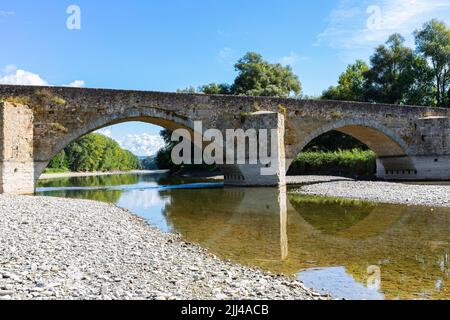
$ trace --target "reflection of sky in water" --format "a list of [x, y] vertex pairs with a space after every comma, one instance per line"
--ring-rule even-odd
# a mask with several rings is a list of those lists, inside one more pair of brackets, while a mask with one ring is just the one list
[[302, 281], [306, 287], [313, 288], [317, 291], [330, 294], [336, 299], [359, 300], [381, 300], [385, 297], [379, 292], [377, 288], [370, 288], [358, 282], [350, 275], [346, 271], [345, 267], [329, 267], [327, 268], [319, 268], [307, 269], [298, 273], [297, 276], [298, 280]]
[[123, 192], [116, 204], [121, 207], [129, 209], [134, 213], [146, 219], [151, 223], [155, 225], [164, 232], [168, 232], [172, 231], [164, 214], [164, 211], [166, 204], [170, 203], [170, 199], [166, 197], [161, 197], [158, 189], [142, 189], [140, 190], [130, 190]]

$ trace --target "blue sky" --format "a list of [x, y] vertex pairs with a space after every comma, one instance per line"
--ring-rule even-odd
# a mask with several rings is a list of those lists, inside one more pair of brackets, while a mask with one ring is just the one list
[[[376, 45], [383, 43], [391, 33], [400, 32], [406, 37], [409, 44], [413, 45], [412, 32], [431, 17], [450, 22], [450, 0], [334, 0], [312, 1], [287, 0], [271, 1], [266, 0], [230, 1], [201, 0], [145, 1], [132, 0], [125, 2], [100, 0], [94, 1], [81, 0], [59, 1], [0, 0], [0, 36], [2, 43], [0, 54], [0, 82], [8, 83], [64, 85], [92, 87], [172, 91], [192, 85], [197, 86], [211, 82], [231, 82], [236, 75], [232, 64], [248, 51], [260, 52], [268, 61], [290, 64], [302, 82], [304, 94], [318, 95], [329, 86], [335, 84], [338, 76], [348, 64], [359, 58], [367, 60]], [[160, 129], [148, 125], [129, 123], [109, 128], [104, 132], [139, 153], [159, 145], [155, 137]], [[81, 30], [69, 30], [66, 26], [68, 5], [77, 5], [81, 10]]]

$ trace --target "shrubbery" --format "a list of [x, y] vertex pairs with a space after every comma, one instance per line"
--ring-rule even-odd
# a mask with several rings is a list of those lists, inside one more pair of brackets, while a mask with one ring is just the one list
[[312, 151], [302, 152], [293, 162], [290, 167], [288, 174], [293, 175], [318, 174], [347, 176], [356, 177], [362, 177], [371, 178], [375, 176], [376, 168], [376, 157], [375, 153], [369, 150], [365, 151], [358, 149], [351, 150], [325, 151]]

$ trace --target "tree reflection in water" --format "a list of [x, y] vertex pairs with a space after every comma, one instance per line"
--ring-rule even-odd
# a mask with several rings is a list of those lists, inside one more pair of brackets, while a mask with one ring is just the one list
[[[158, 185], [170, 186], [193, 181], [189, 180], [173, 180], [164, 176], [132, 176], [86, 178], [43, 182], [41, 186], [65, 186], [74, 184], [92, 187], [98, 183], [104, 185], [129, 186], [118, 190], [68, 190], [44, 191], [40, 194], [64, 197], [84, 198], [115, 203], [143, 216], [163, 230], [181, 233], [186, 240], [200, 244], [222, 258], [272, 271], [297, 276], [317, 289], [326, 288], [339, 297], [356, 298], [347, 294], [358, 289], [358, 297], [395, 299], [400, 298], [450, 298], [448, 282], [450, 241], [450, 209], [430, 208], [369, 203], [362, 201], [304, 196], [289, 194], [285, 189], [267, 188], [155, 189]], [[373, 270], [379, 270], [379, 274], [375, 280]]]

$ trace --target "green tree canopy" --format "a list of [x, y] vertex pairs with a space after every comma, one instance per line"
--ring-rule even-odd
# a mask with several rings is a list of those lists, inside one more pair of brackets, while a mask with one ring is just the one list
[[[198, 92], [208, 94], [248, 95], [259, 96], [268, 96], [285, 97], [301, 94], [301, 83], [290, 67], [285, 67], [280, 64], [272, 64], [264, 60], [260, 54], [249, 52], [235, 64], [235, 68], [238, 74], [232, 85], [221, 83], [212, 83], [202, 86], [197, 89], [190, 87], [186, 89], [178, 90], [178, 92], [191, 93]], [[171, 140], [171, 131], [164, 130], [160, 133], [166, 144], [165, 148], [161, 149], [156, 156], [156, 162], [159, 168], [164, 169], [181, 170], [185, 168], [193, 169], [194, 165], [188, 166], [175, 166], [171, 160], [171, 154], [174, 144]], [[211, 166], [196, 166], [200, 169], [212, 170]]]
[[285, 67], [280, 64], [272, 64], [264, 60], [261, 55], [253, 52], [249, 52], [235, 64], [235, 68], [238, 74], [231, 88], [232, 94], [242, 95], [263, 96], [268, 96], [287, 97], [293, 95], [301, 95], [301, 84], [298, 78], [289, 66]]
[[413, 50], [404, 45], [404, 38], [399, 34], [393, 34], [384, 45], [379, 46], [371, 58], [371, 68], [365, 73], [366, 79], [366, 98], [368, 101], [377, 102], [399, 104], [405, 102], [406, 94], [414, 83], [412, 64], [415, 58]]
[[52, 169], [67, 169], [76, 172], [102, 171], [102, 172], [118, 170], [127, 170], [140, 169], [140, 162], [138, 158], [128, 150], [122, 149], [118, 143], [112, 139], [100, 134], [92, 133], [84, 136], [69, 145], [52, 159], [48, 167]]
[[430, 60], [432, 67], [436, 90], [435, 93], [436, 95], [437, 105], [443, 107], [450, 107], [450, 30], [445, 23], [436, 20], [432, 20], [426, 23], [421, 29], [415, 32], [417, 51]]
[[215, 83], [211, 83], [200, 87], [199, 90], [201, 92], [207, 94], [223, 94], [227, 95], [228, 94], [232, 94], [232, 89], [230, 85], [224, 83], [220, 84]]
[[326, 90], [322, 95], [323, 99], [333, 100], [356, 101], [363, 101], [365, 93], [365, 73], [369, 70], [369, 66], [365, 62], [361, 60], [357, 60], [355, 63], [348, 66], [345, 72], [340, 75], [337, 86], [333, 86]]

